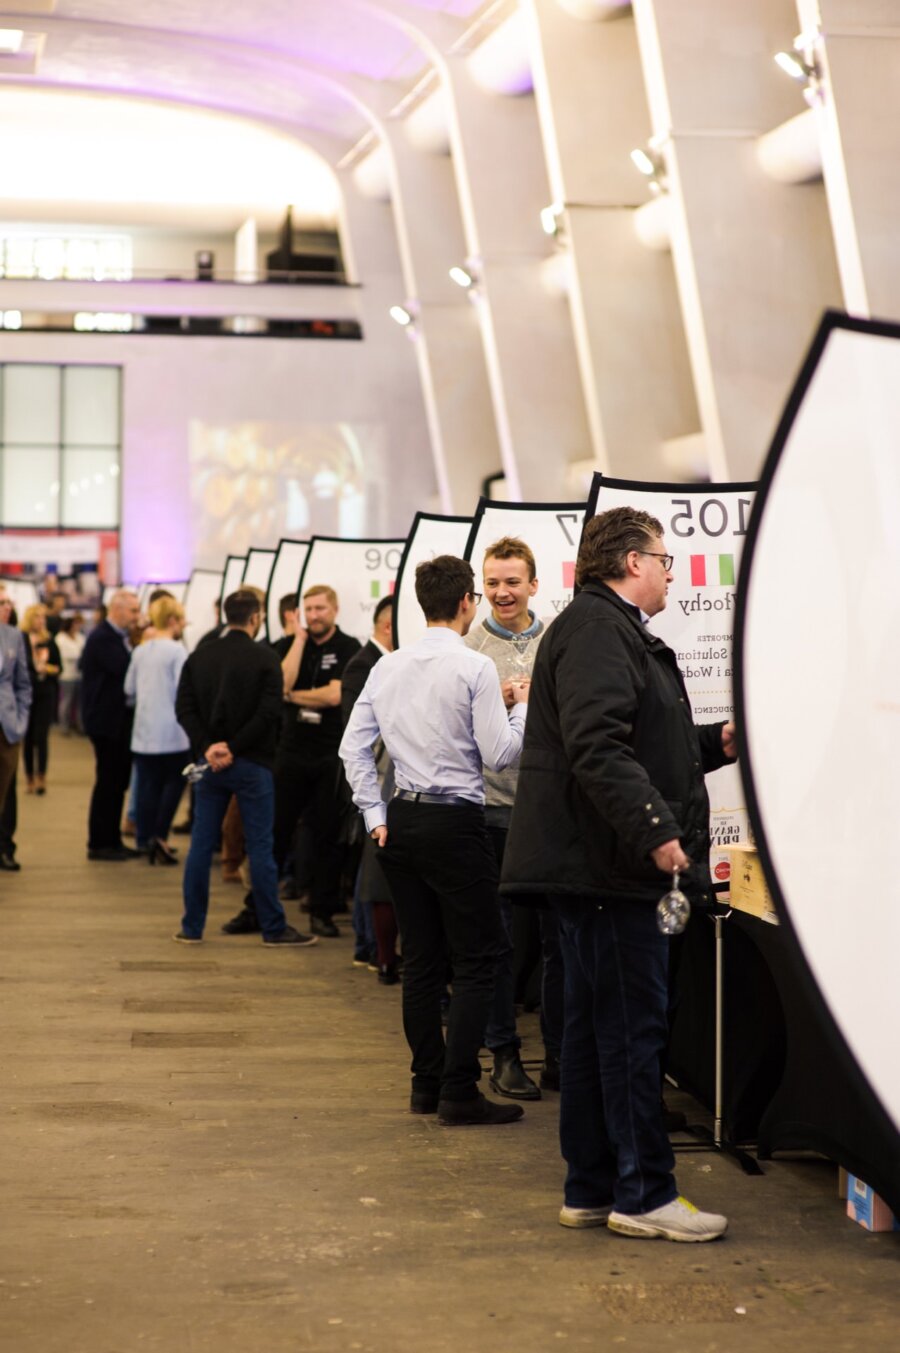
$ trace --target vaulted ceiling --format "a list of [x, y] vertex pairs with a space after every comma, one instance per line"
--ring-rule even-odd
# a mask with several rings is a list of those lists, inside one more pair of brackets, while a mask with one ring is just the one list
[[449, 46], [482, 17], [487, 25], [506, 17], [515, 4], [480, 0], [140, 0], [14, 0], [5, 8], [0, 0], [0, 28], [24, 30], [26, 37], [21, 52], [0, 57], [0, 84], [123, 94], [190, 104], [239, 114], [300, 135], [326, 136], [346, 149], [367, 130], [366, 100], [400, 98], [429, 65], [428, 42]]

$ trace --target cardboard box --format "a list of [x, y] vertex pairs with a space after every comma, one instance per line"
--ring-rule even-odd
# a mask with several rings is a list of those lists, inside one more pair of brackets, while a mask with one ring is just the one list
[[849, 1189], [849, 1177], [848, 1173], [844, 1168], [839, 1166], [838, 1169], [838, 1197], [842, 1200], [847, 1200]]
[[759, 854], [753, 845], [745, 843], [727, 847], [730, 866], [730, 904], [733, 908], [752, 914], [777, 925], [777, 917], [774, 902], [765, 879]]
[[894, 1217], [888, 1204], [875, 1193], [873, 1189], [851, 1173], [848, 1177], [848, 1190], [847, 1215], [870, 1232], [886, 1232], [900, 1229], [900, 1222]]

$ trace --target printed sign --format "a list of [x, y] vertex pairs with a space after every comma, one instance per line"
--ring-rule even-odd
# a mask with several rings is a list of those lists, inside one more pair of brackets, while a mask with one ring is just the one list
[[309, 542], [282, 539], [276, 552], [268, 583], [266, 608], [267, 620], [267, 633], [271, 641], [275, 642], [282, 634], [279, 612], [279, 605], [281, 598], [289, 593], [298, 593], [300, 579], [309, 549]]
[[447, 554], [463, 558], [473, 518], [440, 515], [420, 512], [416, 514], [403, 553], [397, 576], [393, 617], [395, 647], [414, 642], [423, 635], [427, 627], [424, 615], [415, 596], [415, 570], [419, 563]]
[[186, 618], [184, 642], [189, 651], [193, 651], [201, 637], [212, 629], [216, 621], [216, 604], [219, 602], [222, 590], [222, 574], [212, 570], [194, 569], [186, 588], [183, 602]]
[[365, 643], [371, 635], [373, 611], [381, 597], [392, 595], [405, 543], [403, 539], [364, 539], [350, 540], [331, 537], [312, 536], [300, 583], [301, 594], [312, 585], [322, 584], [330, 586], [337, 592], [339, 603], [338, 625], [345, 632]]
[[[481, 498], [466, 547], [465, 557], [472, 563], [479, 591], [485, 549], [503, 536], [518, 536], [530, 547], [535, 556], [539, 587], [533, 601], [534, 613], [548, 623], [568, 605], [573, 596], [576, 555], [586, 509], [584, 504], [503, 503]], [[484, 599], [477, 615], [480, 621], [489, 613], [490, 608]]]
[[[650, 513], [662, 523], [666, 550], [674, 557], [674, 580], [670, 586], [666, 608], [651, 619], [649, 628], [673, 649], [685, 680], [697, 724], [734, 718], [732, 643], [737, 574], [756, 484], [657, 484], [611, 479], [598, 474], [593, 481], [587, 517], [615, 507], [630, 506]], [[714, 881], [725, 884], [730, 874], [725, 847], [747, 839], [747, 814], [738, 766], [725, 767], [706, 777], [711, 807], [710, 831], [712, 844], [710, 863]]]

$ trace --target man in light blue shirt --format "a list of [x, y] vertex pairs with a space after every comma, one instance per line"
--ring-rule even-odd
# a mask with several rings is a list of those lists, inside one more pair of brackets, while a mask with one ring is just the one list
[[[490, 1102], [478, 1092], [480, 1050], [492, 995], [494, 967], [500, 934], [496, 860], [485, 829], [483, 770], [502, 770], [518, 760], [524, 733], [528, 683], [514, 684], [512, 709], [507, 714], [493, 662], [466, 647], [463, 639], [475, 617], [478, 602], [471, 565], [451, 556], [441, 556], [416, 568], [416, 595], [428, 621], [427, 633], [415, 644], [384, 657], [373, 669], [350, 718], [339, 750], [356, 805], [363, 811], [367, 830], [381, 848], [380, 860], [395, 900], [404, 952], [403, 1027], [412, 1052], [412, 1113], [436, 1113], [444, 1125], [511, 1123], [522, 1116], [521, 1105]], [[394, 765], [397, 790], [389, 805], [382, 800], [372, 748], [381, 737]], [[445, 1047], [439, 1012], [448, 958], [453, 972], [453, 994]]]

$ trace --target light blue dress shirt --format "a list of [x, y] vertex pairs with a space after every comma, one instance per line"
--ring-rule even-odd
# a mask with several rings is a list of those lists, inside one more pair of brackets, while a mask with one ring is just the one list
[[180, 675], [188, 656], [187, 650], [180, 642], [165, 637], [148, 640], [133, 651], [126, 675], [124, 688], [127, 699], [135, 704], [135, 716], [131, 744], [132, 751], [143, 754], [158, 754], [178, 752], [189, 749], [189, 739], [175, 717], [175, 699]]
[[380, 735], [393, 762], [398, 789], [460, 797], [479, 805], [485, 803], [483, 767], [498, 771], [515, 763], [521, 754], [527, 707], [519, 703], [507, 714], [494, 665], [487, 657], [468, 648], [459, 634], [441, 625], [430, 629], [415, 643], [385, 657], [374, 666], [350, 718], [339, 750], [356, 805], [363, 811], [368, 832], [386, 822], [386, 807], [381, 797], [372, 746]]

